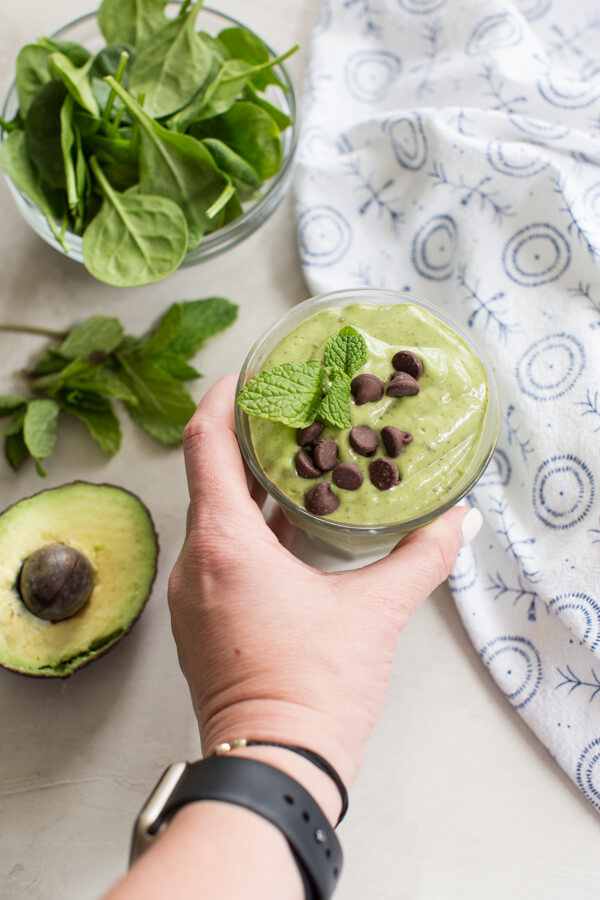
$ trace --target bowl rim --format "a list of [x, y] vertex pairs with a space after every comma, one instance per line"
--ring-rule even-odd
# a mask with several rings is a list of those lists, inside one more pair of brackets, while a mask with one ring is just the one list
[[[495, 451], [499, 436], [501, 421], [500, 396], [495, 374], [488, 359], [479, 346], [454, 317], [438, 306], [414, 294], [398, 290], [366, 287], [362, 288], [344, 288], [315, 295], [292, 307], [268, 327], [253, 344], [242, 366], [236, 386], [234, 412], [236, 434], [243, 457], [259, 484], [287, 511], [310, 529], [326, 530], [330, 535], [379, 536], [402, 534], [425, 526], [454, 506], [470, 492], [483, 474]], [[486, 414], [481, 439], [488, 424], [491, 429], [491, 437], [485, 446], [479, 445], [475, 459], [476, 467], [466, 482], [464, 478], [458, 482], [459, 489], [451, 492], [443, 502], [421, 515], [382, 525], [344, 523], [312, 514], [291, 500], [266, 475], [256, 460], [250, 437], [249, 426], [250, 418], [237, 403], [237, 399], [249, 376], [248, 371], [255, 357], [265, 343], [291, 319], [295, 319], [283, 336], [307, 318], [303, 313], [314, 314], [327, 306], [346, 305], [353, 302], [360, 302], [361, 298], [364, 302], [382, 305], [386, 302], [412, 304], [424, 309], [453, 329], [481, 363], [485, 373], [488, 391]]]
[[[275, 209], [282, 197], [277, 198], [277, 190], [288, 181], [296, 155], [300, 130], [300, 113], [293, 81], [284, 63], [279, 63], [276, 68], [281, 75], [287, 91], [278, 90], [287, 100], [285, 113], [291, 118], [291, 126], [279, 135], [282, 142], [282, 162], [278, 171], [268, 182], [266, 187], [257, 200], [234, 221], [203, 237], [197, 247], [187, 252], [179, 267], [206, 260], [220, 251], [236, 245], [257, 230]], [[199, 13], [207, 12], [234, 25], [245, 29], [259, 37], [273, 57], [278, 56], [272, 46], [250, 27], [236, 18], [213, 7], [203, 4]], [[71, 29], [89, 20], [97, 19], [99, 7], [73, 19], [51, 33], [50, 38], [60, 38]], [[46, 223], [45, 216], [36, 204], [3, 173], [13, 192], [39, 217], [42, 229]], [[16, 91], [16, 78], [12, 78], [4, 98], [0, 115], [7, 120], [7, 109]], [[67, 228], [65, 236], [71, 244], [70, 249], [80, 252], [83, 238]], [[65, 256], [73, 258], [71, 253], [66, 252], [49, 234], [47, 242]], [[0, 125], [0, 145], [8, 133]], [[184, 0], [167, 0], [167, 4], [180, 5]], [[269, 209], [269, 202], [273, 202], [273, 207]]]

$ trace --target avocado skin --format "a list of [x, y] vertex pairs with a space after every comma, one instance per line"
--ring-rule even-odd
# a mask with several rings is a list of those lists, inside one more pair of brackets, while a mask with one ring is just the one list
[[[146, 591], [146, 595], [136, 614], [127, 626], [114, 635], [109, 636], [108, 641], [96, 650], [91, 650], [82, 660], [66, 671], [39, 670], [19, 668], [0, 658], [0, 668], [12, 674], [37, 679], [66, 679], [70, 677], [76, 672], [103, 656], [129, 634], [131, 630], [141, 615], [151, 595], [153, 586], [156, 579], [158, 559], [160, 549], [158, 533], [150, 511], [137, 494], [119, 485], [107, 482], [96, 483], [78, 479], [52, 488], [40, 491], [20, 499], [0, 512], [0, 520], [11, 510], [24, 502], [54, 491], [73, 486], [90, 486], [94, 488], [110, 488], [131, 496], [145, 513], [152, 533], [152, 537], [155, 549], [153, 572]], [[62, 623], [52, 623], [54, 627]]]

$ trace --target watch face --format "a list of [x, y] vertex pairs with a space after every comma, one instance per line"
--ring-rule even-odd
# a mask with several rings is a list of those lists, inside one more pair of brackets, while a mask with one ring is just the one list
[[162, 828], [166, 824], [166, 820], [161, 819], [161, 815], [168, 801], [188, 766], [186, 762], [178, 762], [172, 764], [165, 770], [139, 814], [136, 821], [133, 832], [130, 855], [130, 865], [149, 848]]

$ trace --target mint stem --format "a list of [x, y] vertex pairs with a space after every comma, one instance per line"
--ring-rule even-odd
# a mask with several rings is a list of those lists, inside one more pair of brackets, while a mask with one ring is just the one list
[[44, 336], [63, 341], [67, 336], [67, 332], [59, 332], [52, 330], [33, 326], [5, 323], [0, 323], [0, 331], [26, 333]]

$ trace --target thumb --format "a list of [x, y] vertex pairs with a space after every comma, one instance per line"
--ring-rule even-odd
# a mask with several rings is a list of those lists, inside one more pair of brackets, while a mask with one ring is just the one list
[[349, 572], [346, 576], [359, 596], [364, 594], [388, 606], [399, 608], [408, 615], [448, 577], [454, 567], [459, 550], [473, 539], [480, 529], [482, 522], [481, 513], [476, 508], [454, 507], [431, 524], [413, 532], [407, 537], [385, 558], [353, 572]]

